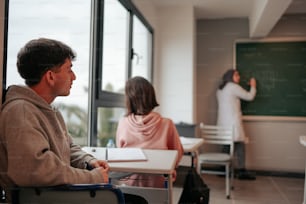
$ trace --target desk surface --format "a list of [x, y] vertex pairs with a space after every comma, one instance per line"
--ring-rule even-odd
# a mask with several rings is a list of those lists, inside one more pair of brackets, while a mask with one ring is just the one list
[[202, 138], [198, 138], [184, 137], [182, 136], [180, 137], [183, 148], [185, 153], [192, 152], [193, 152], [197, 151], [200, 146], [204, 143], [204, 139]]
[[[137, 161], [115, 162], [108, 162], [111, 171], [126, 172], [142, 173], [157, 174], [170, 174], [175, 168], [177, 156], [177, 150], [161, 150], [143, 149], [144, 154], [146, 155], [147, 161]], [[83, 147], [82, 149], [86, 152], [92, 155], [98, 159], [105, 160], [105, 156], [106, 148], [100, 147]]]

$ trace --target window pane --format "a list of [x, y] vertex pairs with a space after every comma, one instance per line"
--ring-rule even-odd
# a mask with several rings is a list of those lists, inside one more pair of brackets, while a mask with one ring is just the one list
[[74, 82], [69, 96], [65, 97], [59, 97], [55, 100], [54, 105], [59, 106], [63, 114], [68, 125], [69, 131], [74, 138], [76, 143], [83, 145], [87, 144], [87, 130], [88, 98], [89, 62], [90, 38], [90, 22], [91, 0], [29, 0], [9, 0], [9, 7], [8, 45], [7, 74], [7, 86], [13, 84], [24, 84], [23, 80], [18, 74], [16, 66], [16, 57], [19, 50], [25, 43], [32, 39], [42, 37], [55, 39], [63, 42], [70, 46], [77, 53], [77, 57], [73, 64], [73, 69], [77, 78]]
[[150, 80], [151, 78], [151, 70], [152, 62], [151, 64], [152, 52], [152, 35], [148, 30], [138, 18], [139, 17], [135, 16], [133, 18], [133, 48], [134, 54], [133, 52], [132, 69], [132, 76], [142, 76]]
[[103, 42], [103, 46], [102, 73], [102, 90], [105, 90], [117, 93], [123, 93], [125, 83], [127, 74], [128, 52], [128, 43], [129, 41], [128, 36], [129, 14], [127, 10], [123, 7], [119, 1], [115, 0], [106, 0], [104, 7], [104, 17]]
[[105, 147], [109, 139], [113, 139], [115, 142], [116, 132], [116, 131], [119, 119], [124, 116], [125, 112], [125, 108], [98, 108], [98, 125], [97, 123], [98, 129], [97, 146]]

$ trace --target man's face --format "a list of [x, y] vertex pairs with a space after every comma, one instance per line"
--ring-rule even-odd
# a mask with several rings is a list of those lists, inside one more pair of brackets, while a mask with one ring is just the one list
[[73, 81], [77, 78], [72, 70], [72, 66], [73, 66], [71, 61], [68, 57], [65, 61], [66, 62], [54, 71], [55, 78], [54, 89], [53, 89], [55, 97], [56, 96], [66, 96], [70, 94], [70, 90], [72, 86]]

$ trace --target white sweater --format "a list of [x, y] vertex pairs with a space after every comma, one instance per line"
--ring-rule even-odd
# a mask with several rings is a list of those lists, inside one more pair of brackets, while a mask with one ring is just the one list
[[222, 90], [218, 89], [217, 94], [218, 108], [217, 125], [234, 126], [234, 141], [245, 141], [246, 138], [242, 124], [242, 117], [240, 99], [244, 100], [251, 101], [253, 100], [256, 94], [256, 88], [252, 87], [251, 86], [250, 91], [244, 90], [240, 85], [230, 82], [225, 85]]

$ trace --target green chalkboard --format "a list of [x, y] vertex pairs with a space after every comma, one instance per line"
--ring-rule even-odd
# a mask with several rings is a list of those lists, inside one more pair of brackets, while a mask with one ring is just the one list
[[235, 42], [235, 56], [236, 68], [239, 72], [241, 76], [241, 85], [248, 89], [247, 84], [250, 77], [255, 77], [257, 81], [257, 94], [254, 101], [250, 102], [242, 102], [242, 109], [243, 115], [266, 116], [283, 116], [306, 117], [306, 40], [304, 41], [299, 41], [277, 42], [273, 41], [269, 42]]

